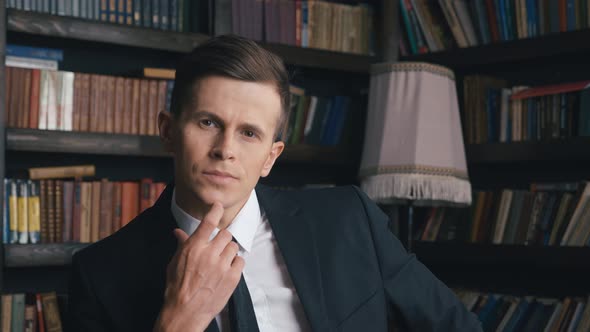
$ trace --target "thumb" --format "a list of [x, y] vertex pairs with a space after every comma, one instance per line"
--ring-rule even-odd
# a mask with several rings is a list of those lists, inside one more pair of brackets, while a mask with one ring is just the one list
[[180, 247], [189, 237], [182, 229], [178, 228], [175, 228], [173, 232], [178, 242], [178, 246]]

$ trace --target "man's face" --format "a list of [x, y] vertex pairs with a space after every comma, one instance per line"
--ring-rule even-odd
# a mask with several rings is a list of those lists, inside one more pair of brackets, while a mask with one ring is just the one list
[[193, 87], [192, 100], [186, 104], [179, 117], [171, 120], [170, 133], [171, 149], [175, 157], [175, 171], [176, 187], [190, 196], [195, 195], [202, 203], [209, 205], [216, 201], [221, 202], [225, 209], [241, 208], [260, 178], [268, 175], [276, 159], [282, 151], [284, 146], [283, 142], [273, 142], [281, 111], [281, 101], [274, 84], [248, 82], [217, 76], [212, 76], [200, 80]]

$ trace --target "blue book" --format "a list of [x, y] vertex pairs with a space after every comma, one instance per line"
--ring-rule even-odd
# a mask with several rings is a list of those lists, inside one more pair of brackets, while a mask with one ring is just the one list
[[308, 5], [307, 0], [301, 0], [301, 18], [302, 22], [301, 27], [302, 31], [301, 32], [301, 46], [304, 47], [309, 47], [308, 38]]
[[169, 19], [170, 29], [174, 31], [179, 31], [178, 25], [179, 17], [179, 0], [170, 0]]
[[350, 106], [351, 102], [350, 97], [341, 97], [342, 99], [341, 108], [335, 121], [334, 130], [330, 137], [331, 138], [330, 145], [337, 145], [341, 141], [342, 137], [342, 133], [346, 122], [349, 116], [350, 110]]
[[152, 27], [152, 0], [143, 0], [142, 4], [142, 8], [143, 12], [142, 13], [142, 17], [143, 27], [149, 28]]
[[484, 0], [475, 0], [475, 8], [478, 18], [480, 29], [479, 29], [482, 40], [485, 45], [491, 42], [490, 27], [489, 29], [488, 21], [486, 16], [486, 12]]
[[160, 28], [163, 30], [169, 30], [170, 24], [169, 20], [170, 18], [170, 10], [169, 6], [171, 1], [167, 0], [159, 0], [160, 4]]
[[518, 331], [517, 328], [519, 324], [523, 319], [530, 306], [530, 303], [525, 299], [521, 299], [521, 300], [512, 316], [509, 321], [506, 325], [504, 329], [505, 332]]
[[174, 81], [172, 80], [168, 80], [167, 83], [166, 90], [167, 88], [166, 97], [166, 111], [170, 112], [171, 110], [171, 101], [172, 93], [174, 86]]
[[495, 0], [496, 17], [497, 19], [499, 33], [499, 37], [501, 41], [507, 41], [505, 25], [504, 4], [504, 0]]
[[63, 51], [58, 49], [41, 48], [24, 46], [17, 45], [11, 44], [7, 44], [6, 51], [8, 55], [22, 57], [41, 59], [48, 60], [63, 61]]
[[152, 9], [152, 15], [151, 20], [152, 24], [152, 28], [156, 29], [160, 29], [161, 28], [160, 15], [160, 0], [152, 0], [151, 11]]
[[410, 20], [408, 14], [407, 10], [404, 4], [404, 0], [400, 0], [400, 9], [406, 30], [407, 37], [411, 51], [412, 54], [417, 54], [418, 52], [416, 41]]
[[575, 4], [575, 0], [567, 0], [566, 14], [567, 20], [567, 31], [571, 31], [576, 29], [576, 19]]
[[142, 26], [142, 0], [133, 0], [133, 19], [134, 25], [138, 26]]

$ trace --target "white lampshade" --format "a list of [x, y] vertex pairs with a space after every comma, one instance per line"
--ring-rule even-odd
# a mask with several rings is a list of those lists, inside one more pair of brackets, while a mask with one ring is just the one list
[[392, 64], [374, 64], [371, 69], [370, 94], [364, 146], [360, 172], [362, 189], [376, 202], [386, 204], [401, 200], [411, 200], [417, 205], [467, 205], [471, 203], [471, 187], [468, 176], [454, 76], [453, 72], [445, 67], [424, 63], [399, 62]]

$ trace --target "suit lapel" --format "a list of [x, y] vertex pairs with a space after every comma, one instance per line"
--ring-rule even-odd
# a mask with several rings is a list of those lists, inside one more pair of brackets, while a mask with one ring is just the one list
[[165, 289], [167, 267], [177, 248], [177, 241], [172, 231], [178, 226], [171, 212], [171, 201], [174, 185], [168, 185], [156, 203], [151, 209], [150, 223], [146, 236], [146, 246], [145, 265], [148, 272], [146, 276], [148, 280], [149, 287], [157, 291], [162, 296], [161, 301], [163, 301], [163, 296]]
[[326, 314], [325, 303], [317, 252], [317, 241], [309, 223], [296, 203], [286, 199], [281, 199], [280, 194], [259, 184], [256, 189], [259, 202], [269, 221], [278, 245], [307, 317], [314, 331], [330, 331], [331, 327]]

